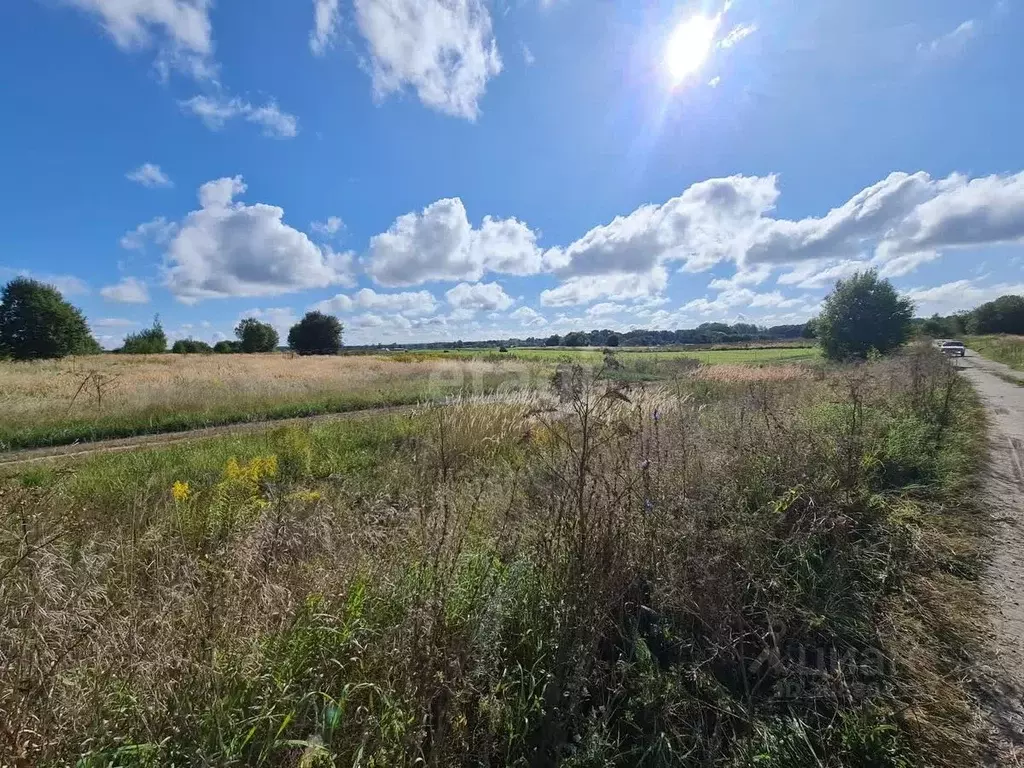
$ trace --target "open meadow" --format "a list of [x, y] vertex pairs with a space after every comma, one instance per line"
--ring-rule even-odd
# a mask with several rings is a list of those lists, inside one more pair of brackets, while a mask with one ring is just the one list
[[[554, 369], [569, 362], [600, 367], [607, 361], [602, 350], [565, 351], [532, 349], [501, 353], [494, 351], [433, 352], [351, 356], [241, 355], [101, 355], [62, 360], [27, 362], [0, 361], [0, 450], [72, 443], [246, 422], [340, 412], [437, 400], [453, 394], [481, 394], [502, 389], [534, 389], [545, 386]], [[654, 381], [692, 372], [697, 362], [708, 365], [800, 363], [817, 359], [817, 349], [766, 349], [665, 352], [626, 350], [615, 354], [618, 378]]]
[[[0, 484], [0, 698], [0, 753], [17, 765], [436, 766], [961, 766], [978, 762], [977, 724], [964, 685], [962, 650], [972, 647], [980, 557], [972, 493], [983, 428], [974, 393], [936, 351], [919, 348], [881, 362], [834, 368], [725, 366], [655, 383], [602, 378], [576, 366], [558, 384], [500, 397], [462, 398], [405, 413], [266, 431], [33, 468]], [[324, 387], [338, 372], [410, 364], [367, 360], [281, 360], [281, 368], [322, 363]], [[139, 402], [153, 404], [155, 391], [181, 393], [180, 408], [191, 406], [171, 368]], [[364, 372], [363, 393], [387, 381]], [[209, 372], [202, 386], [218, 391]]]
[[1014, 369], [1024, 371], [1024, 336], [1010, 335], [988, 335], [986, 336], [968, 336], [963, 338], [964, 342], [969, 348], [990, 359], [1007, 365]]

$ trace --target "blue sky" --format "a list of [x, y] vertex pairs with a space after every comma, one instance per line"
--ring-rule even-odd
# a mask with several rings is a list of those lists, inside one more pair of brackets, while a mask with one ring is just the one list
[[786, 323], [808, 319], [836, 278], [873, 265], [914, 297], [922, 314], [963, 309], [1007, 292], [1024, 292], [1024, 107], [1018, 73], [1024, 70], [1024, 10], [1013, 2], [942, 0], [644, 2], [605, 0], [14, 0], [0, 5], [0, 62], [7, 73], [3, 87], [0, 280], [24, 273], [54, 282], [83, 310], [106, 347], [159, 314], [172, 336], [215, 340], [229, 336], [239, 317], [255, 314], [284, 330], [310, 307], [340, 315], [349, 344], [541, 335], [581, 328], [688, 327], [710, 320]]

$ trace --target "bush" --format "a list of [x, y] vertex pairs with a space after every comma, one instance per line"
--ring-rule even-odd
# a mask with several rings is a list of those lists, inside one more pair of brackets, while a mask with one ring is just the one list
[[229, 354], [241, 352], [241, 345], [239, 341], [226, 340], [222, 340], [215, 343], [213, 347], [213, 352], [220, 354]]
[[606, 345], [609, 347], [618, 347], [620, 343], [620, 340], [617, 334], [611, 334], [606, 340]]
[[242, 320], [235, 329], [235, 333], [239, 340], [241, 352], [248, 353], [270, 352], [275, 350], [279, 342], [279, 336], [273, 326], [268, 323], [264, 323], [250, 317]]
[[7, 283], [0, 295], [0, 356], [8, 356], [18, 360], [60, 358], [74, 354], [89, 354], [101, 351], [99, 345], [92, 336], [81, 311], [66, 301], [56, 288], [28, 278], [17, 278]]
[[1024, 334], [1024, 296], [1012, 295], [1005, 295], [995, 300], [981, 305], [972, 312], [968, 321], [968, 328], [971, 334]]
[[288, 339], [289, 347], [300, 354], [306, 355], [313, 354], [336, 354], [341, 350], [342, 342], [343, 326], [335, 316], [323, 314], [317, 310], [306, 314], [301, 321], [290, 329]]
[[889, 280], [879, 278], [876, 270], [856, 273], [848, 279], [838, 281], [834, 289], [825, 300], [822, 314], [814, 321], [819, 342], [826, 356], [832, 360], [867, 359], [872, 351], [884, 354], [892, 351], [906, 342], [910, 333], [913, 314], [913, 303], [908, 299], [900, 296]]
[[545, 340], [545, 346], [552, 347], [559, 346], [561, 343], [561, 337], [557, 334], [553, 334]]
[[198, 353], [205, 354], [211, 354], [214, 350], [208, 343], [190, 338], [175, 341], [171, 349], [172, 353], [185, 354], [194, 354]]
[[148, 329], [127, 335], [121, 351], [126, 354], [158, 354], [167, 352], [167, 339], [158, 316], [154, 318], [153, 325]]

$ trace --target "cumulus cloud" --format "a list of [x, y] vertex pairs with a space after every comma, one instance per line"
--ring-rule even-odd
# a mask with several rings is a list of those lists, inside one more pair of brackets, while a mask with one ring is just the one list
[[128, 51], [155, 48], [157, 52], [157, 68], [165, 75], [170, 68], [180, 69], [194, 76], [204, 78], [212, 76], [215, 69], [211, 59], [213, 47], [209, 14], [210, 0], [148, 0], [144, 2], [119, 0], [65, 0], [70, 4], [99, 18], [103, 26], [119, 48]]
[[120, 246], [127, 250], [144, 250], [148, 244], [165, 245], [173, 236], [177, 230], [177, 224], [161, 216], [147, 222], [140, 224], [133, 230], [125, 234], [120, 240]]
[[295, 116], [281, 110], [275, 101], [271, 100], [261, 106], [256, 106], [238, 97], [229, 97], [198, 95], [179, 103], [182, 109], [195, 115], [211, 130], [220, 130], [230, 121], [236, 118], [241, 118], [248, 122], [261, 126], [266, 137], [281, 139], [292, 138], [298, 134], [298, 120]]
[[690, 301], [682, 307], [682, 311], [706, 315], [724, 316], [728, 312], [739, 307], [755, 309], [778, 308], [791, 308], [799, 306], [804, 300], [793, 297], [787, 297], [779, 291], [760, 293], [747, 288], [733, 288], [722, 291], [714, 299], [705, 297]]
[[299, 319], [292, 308], [285, 307], [271, 307], [267, 308], [254, 308], [243, 312], [239, 314], [237, 322], [245, 318], [254, 318], [262, 322], [267, 323], [274, 327], [278, 334], [280, 343], [286, 343], [289, 329], [297, 323]]
[[339, 0], [313, 0], [314, 10], [314, 28], [310, 35], [309, 42], [310, 48], [314, 55], [322, 55], [332, 43], [338, 25], [339, 15]]
[[126, 174], [126, 178], [148, 188], [163, 187], [172, 187], [173, 183], [167, 175], [162, 171], [159, 165], [147, 162]]
[[536, 244], [536, 235], [523, 223], [515, 219], [500, 220], [485, 216], [480, 229], [474, 229], [468, 219], [464, 205], [458, 197], [436, 201], [417, 213], [409, 213], [399, 217], [386, 232], [372, 237], [366, 262], [367, 271], [378, 283], [389, 286], [406, 286], [434, 280], [458, 280], [477, 281], [488, 271], [522, 275], [536, 273], [542, 269], [542, 254]]
[[492, 30], [492, 21], [486, 4], [481, 0], [354, 0], [356, 24], [367, 44], [374, 89], [378, 96], [383, 97], [407, 87], [414, 89], [422, 104], [446, 114], [475, 121], [479, 113], [479, 102], [485, 92], [487, 81], [501, 72], [502, 64]]
[[367, 287], [351, 295], [339, 294], [332, 298], [318, 303], [313, 307], [323, 312], [337, 314], [351, 312], [357, 310], [366, 310], [372, 312], [381, 312], [394, 313], [406, 316], [412, 316], [429, 314], [437, 309], [438, 303], [432, 294], [428, 291], [388, 293], [379, 293]]
[[500, 311], [507, 309], [514, 304], [514, 300], [505, 293], [501, 285], [495, 282], [471, 284], [463, 282], [446, 292], [446, 299], [451, 306], [457, 309]]
[[318, 234], [327, 237], [335, 236], [344, 226], [343, 221], [338, 216], [329, 216], [325, 221], [321, 222], [315, 221], [311, 223], [311, 229]]
[[648, 272], [636, 274], [624, 273], [614, 273], [597, 276], [572, 277], [553, 289], [541, 291], [540, 301], [543, 306], [566, 306], [586, 304], [605, 298], [616, 300], [637, 300], [649, 298], [660, 294], [666, 287], [668, 278], [667, 273], [663, 268], [657, 267]]
[[106, 286], [100, 289], [101, 296], [108, 301], [119, 303], [127, 303], [144, 304], [150, 301], [148, 289], [145, 283], [133, 277], [127, 277], [115, 284]]
[[627, 310], [627, 306], [623, 304], [612, 302], [602, 302], [593, 305], [587, 309], [586, 313], [589, 318], [597, 318], [615, 315]]
[[509, 313], [509, 317], [526, 327], [545, 325], [547, 321], [543, 315], [532, 308], [523, 306]]
[[166, 255], [165, 282], [178, 299], [189, 302], [201, 299], [237, 296], [268, 296], [338, 284], [352, 285], [352, 253], [340, 254], [312, 242], [306, 234], [283, 223], [283, 208], [261, 203], [249, 205], [234, 200], [247, 189], [241, 176], [218, 179], [204, 184], [199, 191], [200, 209], [187, 215], [168, 246]]

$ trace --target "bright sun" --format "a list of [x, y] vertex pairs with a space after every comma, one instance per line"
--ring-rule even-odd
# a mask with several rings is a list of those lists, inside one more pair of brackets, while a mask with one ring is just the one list
[[718, 24], [718, 18], [696, 15], [680, 23], [672, 33], [666, 47], [664, 62], [671, 77], [677, 82], [682, 80], [699, 69], [710, 53]]

